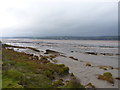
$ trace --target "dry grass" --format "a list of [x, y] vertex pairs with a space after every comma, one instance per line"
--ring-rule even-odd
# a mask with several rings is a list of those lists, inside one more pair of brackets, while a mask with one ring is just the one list
[[92, 83], [88, 83], [86, 86], [86, 88], [96, 88]]
[[103, 80], [105, 80], [109, 82], [110, 83], [114, 84], [114, 82], [112, 74], [110, 72], [106, 72], [102, 75], [100, 75], [99, 74], [98, 79]]
[[69, 75], [69, 68], [67, 67], [63, 64], [54, 64], [49, 62], [48, 60], [49, 56], [41, 56], [41, 58], [40, 60], [34, 59], [36, 60], [29, 60], [29, 57], [37, 57], [32, 54], [26, 54], [22, 52], [17, 52], [13, 50], [9, 50], [5, 48], [5, 45], [3, 49], [2, 48], [3, 54], [3, 59], [2, 57], [3, 62], [2, 69], [3, 78], [2, 80], [3, 88], [59, 88], [59, 84], [60, 86], [61, 84], [62, 88], [85, 88], [79, 83], [77, 83], [69, 81], [66, 85], [62, 85], [61, 81], [60, 80], [53, 85], [52, 86], [53, 80], [54, 82], [56, 78], [64, 77], [65, 75]]
[[39, 52], [41, 51], [37, 49], [32, 47], [27, 47], [15, 46], [6, 44], [5, 43], [3, 47], [8, 47], [19, 48], [26, 49], [27, 48], [37, 52]]

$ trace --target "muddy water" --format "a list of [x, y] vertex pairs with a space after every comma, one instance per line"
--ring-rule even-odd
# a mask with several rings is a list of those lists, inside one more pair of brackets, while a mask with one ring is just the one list
[[[105, 65], [109, 65], [113, 66], [118, 67], [118, 55], [115, 54], [118, 54], [118, 41], [108, 41], [92, 40], [48, 40], [32, 39], [2, 39], [3, 43], [6, 43], [11, 45], [27, 47], [32, 47], [36, 48], [45, 52], [46, 49], [49, 49], [64, 53], [65, 55], [69, 56], [73, 56], [77, 58], [82, 60], [91, 62], [102, 65], [102, 64]], [[98, 54], [99, 55], [91, 55], [84, 53], [86, 52], [94, 52]], [[108, 53], [113, 55], [103, 55], [99, 53]]]
[[[5, 39], [1, 42], [6, 43], [12, 45], [18, 46], [29, 47], [33, 47], [43, 51], [44, 52], [36, 52], [32, 50], [26, 49], [15, 49], [22, 52], [24, 52], [38, 55], [43, 54], [44, 54], [45, 50], [48, 49], [54, 50], [60, 52], [62, 52], [66, 57], [62, 57], [60, 56], [56, 58], [58, 61], [58, 63], [62, 63], [69, 67], [70, 71], [70, 72], [74, 73], [75, 76], [80, 79], [81, 83], [84, 85], [88, 84], [90, 82], [98, 88], [117, 88], [118, 86], [118, 81], [115, 79], [114, 79], [115, 83], [116, 84], [112, 85], [111, 84], [107, 82], [102, 80], [98, 80], [96, 75], [98, 74], [102, 74], [105, 72], [111, 72], [114, 78], [116, 77], [118, 77], [118, 70], [116, 69], [111, 70], [113, 69], [103, 70], [98, 68], [100, 67], [88, 67], [87, 68], [86, 63], [89, 62], [94, 66], [104, 65], [108, 66], [112, 66], [116, 68], [118, 67], [118, 55], [115, 54], [118, 54], [118, 42], [116, 41], [106, 41], [82, 40], [44, 40], [26, 39]], [[94, 52], [99, 54], [96, 55], [86, 54], [85, 52]], [[78, 61], [73, 60], [68, 57], [71, 56], [72, 56], [78, 59]], [[113, 55], [102, 55], [100, 53], [109, 53]], [[84, 62], [81, 62], [82, 61]]]

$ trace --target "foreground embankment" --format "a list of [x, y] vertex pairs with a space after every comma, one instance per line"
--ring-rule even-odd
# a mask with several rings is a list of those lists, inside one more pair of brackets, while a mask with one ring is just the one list
[[[69, 73], [73, 73], [74, 75], [81, 84], [84, 85], [85, 88], [118, 88], [118, 82], [120, 79], [120, 78], [118, 75], [118, 71], [120, 70], [118, 66], [118, 58], [119, 54], [118, 53], [117, 42], [115, 41], [78, 41], [60, 40], [33, 40], [29, 39], [31, 40], [6, 40], [5, 44], [6, 43], [9, 44], [6, 48], [7, 50], [11, 50], [31, 55], [29, 58], [30, 61], [34, 61], [34, 60], [39, 61], [46, 62], [46, 58], [47, 60], [47, 62], [54, 64], [63, 64], [68, 67], [69, 67]], [[70, 76], [65, 76], [62, 79], [66, 81], [71, 79], [67, 78]]]
[[3, 45], [2, 52], [3, 57], [2, 74], [2, 87], [5, 88], [84, 88], [84, 86], [80, 84], [80, 82], [76, 79], [74, 75], [69, 73], [69, 68], [67, 67], [63, 64], [56, 64], [52, 63], [47, 59], [51, 58], [55, 58], [51, 56], [45, 57], [47, 56], [41, 56], [41, 57], [39, 60], [38, 57], [33, 55], [34, 54], [28, 54], [21, 52], [17, 52], [11, 49], [7, 49], [8, 45]]

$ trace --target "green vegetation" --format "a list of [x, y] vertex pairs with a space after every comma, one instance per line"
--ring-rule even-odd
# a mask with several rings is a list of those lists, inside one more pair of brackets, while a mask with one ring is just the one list
[[55, 81], [52, 83], [54, 86], [63, 86], [64, 85], [63, 80], [64, 79], [59, 79]]
[[17, 46], [7, 45], [9, 44], [6, 44], [2, 45], [3, 48], [8, 47], [18, 48], [22, 48], [25, 49], [26, 47]]
[[55, 63], [59, 62], [55, 59], [56, 60], [51, 60]]
[[19, 48], [26, 49], [27, 48], [37, 52], [39, 52], [41, 51], [35, 48], [29, 47], [27, 47], [15, 46], [10, 45], [6, 44], [5, 44], [1, 47], [5, 48], [3, 47], [8, 47]]
[[54, 58], [56, 58], [56, 55], [51, 55], [48, 57], [52, 60]]
[[95, 86], [91, 83], [89, 83], [85, 86], [89, 88], [94, 88], [95, 90]]
[[[79, 83], [78, 83], [78, 87], [76, 85], [72, 85], [75, 84], [71, 80], [67, 82], [60, 79], [57, 78], [59, 78], [69, 74], [69, 68], [67, 67], [63, 64], [54, 64], [48, 61], [48, 57], [46, 56], [42, 56], [40, 60], [37, 59], [31, 60], [28, 58], [34, 55], [28, 54], [26, 54], [21, 52], [17, 52], [13, 50], [7, 49], [6, 50], [6, 45], [3, 45], [2, 52], [3, 61], [2, 70], [2, 87], [5, 88], [60, 88], [61, 85], [61, 88], [82, 88], [84, 87], [79, 87], [79, 86], [83, 86]], [[42, 62], [45, 61], [44, 63]], [[64, 85], [63, 83], [64, 81]], [[52, 57], [53, 59], [53, 56]]]
[[102, 75], [100, 75], [99, 74], [98, 79], [109, 81], [107, 82], [114, 84], [114, 82], [112, 74], [110, 72], [106, 72]]
[[81, 84], [75, 79], [74, 80], [68, 81], [65, 82], [67, 83], [63, 86], [66, 88], [83, 88], [83, 90], [85, 90], [83, 85], [79, 85]]

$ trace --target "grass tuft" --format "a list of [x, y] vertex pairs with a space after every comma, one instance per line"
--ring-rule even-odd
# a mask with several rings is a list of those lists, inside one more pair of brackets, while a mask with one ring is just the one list
[[111, 73], [110, 72], [106, 72], [102, 75], [100, 75], [99, 74], [98, 79], [103, 80], [105, 80], [109, 82], [110, 83], [114, 84], [114, 81]]

